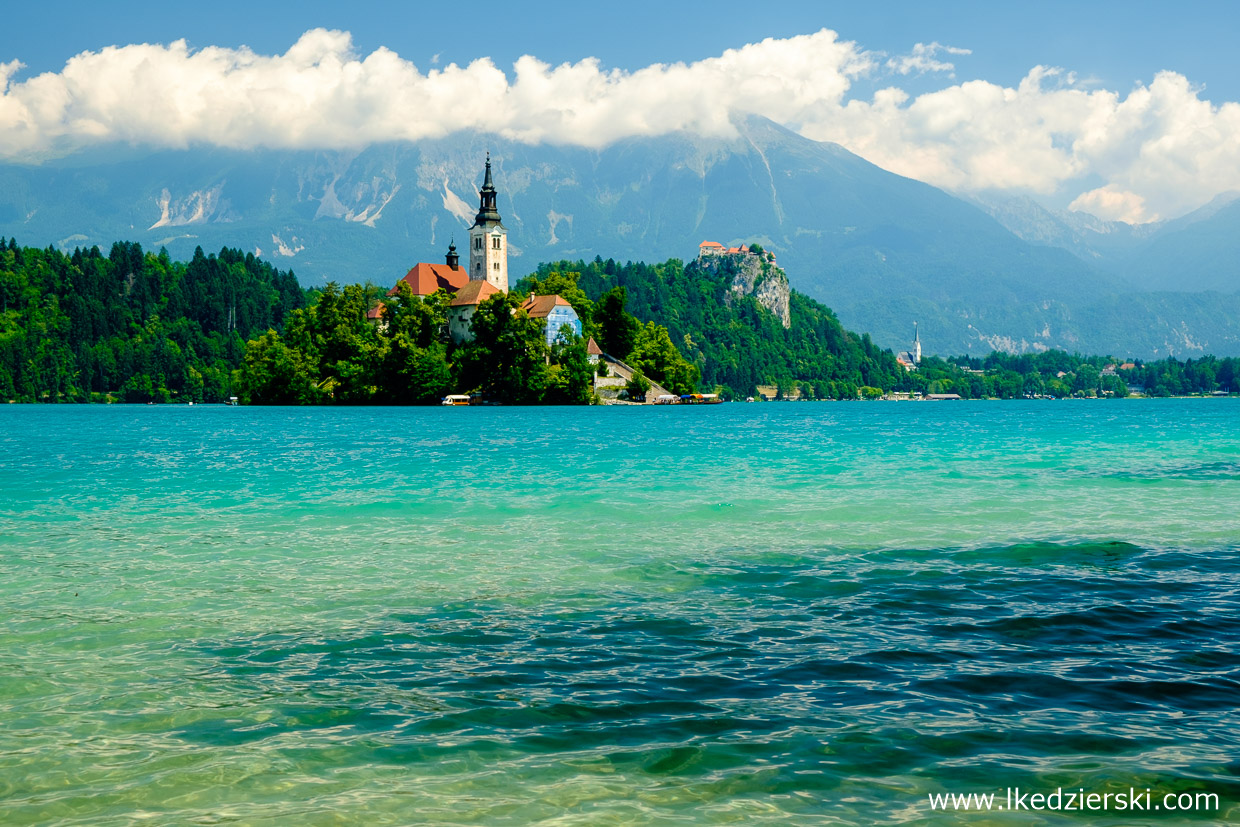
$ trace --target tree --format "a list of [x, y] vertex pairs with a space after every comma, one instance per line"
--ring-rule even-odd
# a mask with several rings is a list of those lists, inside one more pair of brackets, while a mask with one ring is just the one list
[[410, 337], [416, 347], [426, 348], [443, 339], [446, 327], [447, 309], [451, 296], [442, 288], [425, 298], [414, 295], [408, 282], [400, 281], [396, 295], [384, 298], [384, 320], [387, 324], [386, 334], [393, 338], [402, 334]]
[[637, 345], [630, 357], [631, 364], [676, 395], [693, 392], [699, 377], [698, 369], [683, 358], [672, 342], [666, 327], [648, 322], [639, 337]]
[[451, 378], [444, 345], [437, 343], [428, 348], [418, 346], [414, 338], [408, 332], [401, 332], [391, 338], [380, 379], [380, 400], [395, 404], [433, 404], [450, 392]]
[[594, 312], [594, 319], [598, 332], [598, 341], [602, 350], [620, 360], [626, 360], [636, 346], [641, 330], [641, 326], [637, 319], [626, 311], [627, 291], [622, 285], [609, 290], [601, 296]]
[[568, 331], [566, 336], [562, 333], [551, 349], [552, 364], [548, 371], [548, 383], [544, 401], [550, 404], [590, 404], [593, 400], [593, 371], [586, 352], [586, 344], [583, 339]]
[[627, 383], [625, 388], [626, 394], [630, 400], [639, 400], [644, 402], [651, 387], [650, 383], [640, 369], [635, 369]]
[[287, 346], [273, 329], [256, 339], [247, 343], [244, 366], [238, 371], [236, 385], [239, 397], [247, 404], [322, 404], [331, 400], [304, 354]]
[[1077, 367], [1071, 386], [1074, 393], [1091, 396], [1096, 395], [1100, 382], [1100, 371], [1095, 366], [1085, 363]]
[[474, 338], [460, 349], [460, 387], [479, 389], [486, 399], [511, 404], [535, 404], [541, 401], [546, 388], [548, 352], [542, 322], [530, 318], [519, 307], [519, 299], [514, 293], [495, 295], [481, 303], [473, 315], [471, 326]]

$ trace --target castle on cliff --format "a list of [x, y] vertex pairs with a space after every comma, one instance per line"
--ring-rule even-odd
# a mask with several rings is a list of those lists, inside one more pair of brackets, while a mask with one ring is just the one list
[[[699, 245], [699, 256], [739, 256], [758, 255], [758, 253], [745, 244], [738, 247], [726, 247], [718, 242], [706, 240]], [[762, 250], [762, 255], [773, 265], [777, 264], [775, 254], [769, 251]]]

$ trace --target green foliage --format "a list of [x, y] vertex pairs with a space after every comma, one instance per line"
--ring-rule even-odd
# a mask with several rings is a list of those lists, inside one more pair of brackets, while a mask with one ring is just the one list
[[629, 359], [632, 366], [677, 395], [692, 393], [700, 376], [698, 368], [684, 359], [671, 340], [667, 328], [649, 321], [639, 334], [636, 346]]
[[388, 344], [375, 326], [367, 322], [366, 315], [370, 298], [362, 285], [348, 285], [341, 290], [335, 283], [329, 283], [312, 306], [292, 313], [286, 325], [285, 337], [289, 346], [301, 353], [305, 364], [313, 366], [312, 377], [321, 388], [330, 392], [332, 402], [344, 404], [364, 404], [380, 400], [380, 376], [387, 354]]
[[316, 373], [305, 354], [286, 345], [274, 330], [269, 330], [260, 337], [247, 343], [244, 366], [238, 373], [236, 385], [239, 397], [247, 404], [319, 404], [329, 401], [329, 395], [321, 387]]
[[450, 371], [446, 356], [446, 347], [441, 343], [433, 343], [427, 347], [418, 347], [416, 340], [406, 333], [398, 333], [391, 338], [381, 377], [382, 401], [404, 405], [435, 404], [450, 392], [452, 386]]
[[316, 295], [311, 305], [290, 315], [283, 338], [273, 330], [249, 344], [245, 364], [237, 376], [245, 402], [267, 404], [434, 404], [454, 389], [479, 392], [488, 401], [510, 404], [590, 404], [593, 396], [592, 374], [583, 339], [572, 335], [548, 349], [541, 321], [531, 319], [518, 308], [521, 299], [515, 294], [494, 296], [477, 307], [472, 322], [474, 341], [453, 347], [446, 341], [447, 294], [442, 292], [423, 298], [414, 296], [403, 283], [395, 295], [383, 298], [382, 324], [372, 324], [366, 320], [366, 309], [377, 299], [367, 286], [328, 284]]
[[644, 400], [651, 387], [650, 383], [640, 369], [634, 369], [630, 378], [626, 384], [625, 390], [627, 395], [630, 400]]
[[408, 282], [402, 281], [397, 284], [398, 293], [384, 299], [384, 320], [389, 334], [393, 336], [404, 334], [419, 348], [428, 348], [441, 338], [441, 334], [447, 322], [447, 307], [452, 297], [442, 288], [430, 296], [423, 298], [414, 295]]
[[[185, 264], [120, 241], [105, 256], [96, 248], [65, 252], [21, 247], [11, 240], [0, 245], [0, 401], [220, 402], [235, 394], [248, 402], [270, 404], [429, 404], [453, 390], [480, 390], [489, 400], [513, 403], [585, 404], [593, 399], [583, 337], [546, 346], [541, 323], [517, 311], [520, 293], [492, 298], [474, 316], [475, 342], [453, 347], [445, 340], [448, 294], [417, 298], [406, 287], [386, 298], [381, 325], [370, 324], [365, 316], [384, 291], [374, 285], [329, 286], [304, 292], [293, 276], [236, 249], [206, 256], [201, 249]], [[637, 369], [631, 389], [637, 396], [651, 377], [675, 393], [689, 392], [699, 385], [735, 396], [753, 395], [759, 383], [813, 398], [854, 399], [892, 390], [959, 394], [967, 398], [1039, 396], [1126, 396], [1130, 387], [1154, 396], [1240, 392], [1240, 358], [1165, 359], [1147, 363], [1051, 351], [1035, 354], [923, 359], [918, 371], [906, 372], [868, 337], [845, 332], [829, 309], [792, 291], [789, 329], [753, 299], [730, 294], [731, 265], [726, 262], [714, 272], [673, 260], [657, 265], [596, 261], [546, 264], [522, 284], [536, 292], [565, 295], [604, 350]]]
[[593, 400], [593, 370], [587, 356], [585, 339], [576, 336], [569, 331], [567, 336], [563, 336], [551, 347], [553, 364], [548, 368], [547, 390], [543, 400], [547, 404], [590, 404]]
[[231, 375], [245, 357], [245, 338], [282, 325], [289, 312], [305, 305], [305, 296], [291, 272], [282, 272], [248, 254], [228, 248], [208, 257], [199, 248], [189, 263], [172, 262], [166, 253], [145, 253], [137, 243], [117, 242], [105, 257], [97, 247], [65, 254], [55, 249], [21, 248], [14, 241], [0, 248], [0, 399], [27, 402], [83, 401], [116, 398], [131, 402], [222, 401], [231, 395]]
[[636, 346], [642, 327], [639, 321], [626, 310], [627, 292], [623, 286], [615, 286], [602, 294], [595, 308], [593, 319], [597, 332], [596, 339], [601, 349], [606, 353], [622, 361], [627, 359]]
[[473, 341], [460, 351], [460, 387], [479, 390], [486, 399], [508, 404], [534, 404], [540, 401], [547, 386], [547, 347], [542, 323], [529, 318], [519, 307], [521, 301], [517, 293], [495, 294], [479, 305], [472, 318]]
[[[733, 296], [727, 289], [736, 267], [727, 260], [714, 272], [673, 259], [659, 265], [593, 260], [542, 265], [533, 278], [552, 273], [577, 272], [580, 289], [596, 301], [595, 321], [602, 350], [627, 361], [642, 360], [651, 377], [674, 384], [680, 393], [698, 385], [721, 389], [733, 398], [755, 395], [757, 385], [777, 385], [790, 388], [797, 382], [808, 383], [818, 396], [836, 398], [861, 385], [892, 389], [911, 389], [911, 381], [890, 352], [881, 350], [868, 339], [845, 331], [828, 308], [794, 291], [790, 298], [791, 327], [785, 330], [780, 320], [750, 297]], [[661, 363], [657, 356], [667, 345], [647, 338], [647, 328], [626, 324], [625, 317], [651, 320], [667, 329], [667, 339], [699, 375], [695, 377], [671, 360]], [[647, 351], [634, 355], [644, 337]]]
[[983, 357], [954, 357], [947, 361], [931, 357], [924, 359], [914, 381], [928, 388], [953, 386], [953, 391], [968, 398], [1069, 397], [1123, 397], [1128, 395], [1130, 386], [1140, 393], [1152, 396], [1171, 396], [1240, 391], [1237, 381], [1240, 359], [1208, 356], [1183, 362], [1170, 358], [1148, 363], [1139, 361], [1125, 362], [1111, 357], [1085, 356], [1052, 350], [1037, 354], [1017, 355], [995, 352]]

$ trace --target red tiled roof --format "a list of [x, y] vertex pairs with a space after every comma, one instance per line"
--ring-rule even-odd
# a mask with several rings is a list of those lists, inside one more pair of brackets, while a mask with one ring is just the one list
[[382, 302], [379, 302], [376, 306], [367, 312], [366, 317], [369, 320], [377, 320], [381, 318], [386, 305]]
[[717, 242], [711, 241], [704, 241], [698, 246], [701, 248], [718, 248], [722, 249], [723, 245]]
[[[461, 267], [452, 268], [446, 265], [422, 262], [416, 265], [400, 280], [409, 284], [414, 295], [427, 296], [441, 288], [454, 292], [464, 286], [469, 279], [467, 271]], [[396, 295], [399, 286], [400, 281], [387, 294]]]
[[603, 352], [592, 336], [587, 341], [587, 355], [603, 355]]
[[449, 304], [450, 307], [472, 305], [476, 305], [501, 291], [489, 282], [484, 280], [469, 280], [457, 291], [456, 295]]
[[532, 295], [520, 306], [530, 318], [546, 318], [556, 306], [570, 306], [569, 302], [558, 295]]

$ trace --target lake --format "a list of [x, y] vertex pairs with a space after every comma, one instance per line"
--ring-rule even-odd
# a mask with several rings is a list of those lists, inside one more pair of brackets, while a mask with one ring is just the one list
[[[0, 820], [6, 824], [251, 823], [337, 824], [952, 823], [985, 817], [932, 810], [930, 794], [1080, 791], [1215, 794], [1218, 804], [1184, 816], [1199, 821], [1240, 820], [1240, 399], [927, 403], [776, 403], [686, 407], [347, 409], [90, 406], [0, 406]], [[1045, 823], [1096, 823], [1099, 812], [1049, 812]]]

